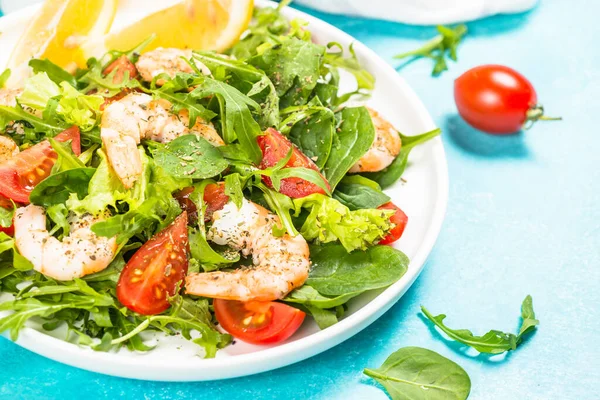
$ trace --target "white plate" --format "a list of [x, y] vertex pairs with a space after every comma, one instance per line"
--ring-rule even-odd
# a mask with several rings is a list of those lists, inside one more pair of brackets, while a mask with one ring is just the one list
[[[93, 371], [123, 377], [152, 380], [177, 381], [194, 381], [220, 379], [248, 375], [274, 369], [297, 362], [329, 349], [354, 335], [376, 320], [402, 296], [420, 273], [439, 233], [445, 213], [448, 193], [448, 180], [446, 160], [441, 140], [438, 138], [414, 150], [410, 159], [411, 163], [404, 176], [406, 183], [398, 183], [387, 192], [409, 217], [408, 227], [397, 246], [412, 259], [407, 272], [402, 279], [383, 291], [364, 295], [352, 300], [346, 317], [337, 324], [321, 331], [313, 321], [307, 321], [295, 335], [283, 344], [272, 346], [255, 346], [239, 342], [219, 352], [215, 359], [205, 359], [195, 356], [196, 348], [178, 336], [162, 339], [155, 350], [142, 354], [122, 349], [117, 352], [103, 353], [69, 343], [54, 337], [60, 336], [57, 332], [44, 333], [32, 328], [26, 328], [21, 332], [17, 344], [44, 356], [66, 364]], [[418, 134], [435, 128], [434, 122], [419, 99], [403, 79], [387, 64], [373, 52], [353, 38], [327, 23], [288, 7], [284, 12], [288, 18], [302, 18], [310, 23], [309, 27], [318, 43], [334, 41], [347, 46], [354, 42], [357, 55], [363, 64], [377, 79], [376, 89], [369, 103], [391, 121], [404, 133], [410, 135]], [[35, 10], [35, 6], [0, 19], [1, 45], [0, 66], [5, 63], [12, 47]], [[120, 24], [140, 18], [139, 11], [130, 3], [125, 3], [116, 23]], [[165, 5], [161, 0], [147, 1], [144, 8], [145, 13]], [[257, 5], [264, 6], [269, 2], [260, 0]]]

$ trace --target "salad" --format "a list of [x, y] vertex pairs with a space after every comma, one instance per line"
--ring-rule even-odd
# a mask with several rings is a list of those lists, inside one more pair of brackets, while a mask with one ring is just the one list
[[[399, 133], [380, 113], [362, 105], [375, 85], [373, 76], [361, 67], [352, 48], [346, 49], [335, 43], [324, 46], [313, 43], [303, 21], [286, 19], [275, 8], [257, 9], [248, 31], [225, 53], [159, 48], [144, 52], [153, 37], [128, 52], [112, 51], [72, 74], [47, 60], [32, 59], [29, 64], [33, 72], [21, 88], [0, 88], [0, 289], [2, 293], [0, 331], [10, 331], [13, 341], [30, 318], [42, 323], [44, 331], [67, 326], [66, 340], [104, 352], [122, 346], [141, 352], [153, 349], [143, 339], [143, 332], [179, 333], [198, 344], [208, 358], [237, 338], [255, 344], [277, 343], [290, 337], [310, 315], [323, 330], [343, 317], [348, 301], [364, 292], [388, 287], [403, 276], [410, 261], [402, 252], [388, 245], [399, 239], [409, 218], [381, 191], [401, 178], [411, 149], [439, 134], [439, 129], [409, 138]], [[339, 90], [341, 70], [354, 77], [356, 89], [346, 94]], [[11, 75], [7, 69], [0, 77], [1, 84]]]

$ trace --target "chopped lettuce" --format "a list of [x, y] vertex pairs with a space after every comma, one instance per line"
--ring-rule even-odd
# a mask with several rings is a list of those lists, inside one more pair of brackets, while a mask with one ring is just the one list
[[97, 95], [87, 95], [83, 94], [66, 82], [62, 82], [58, 85], [50, 79], [46, 72], [42, 72], [34, 75], [25, 82], [24, 90], [18, 100], [21, 105], [37, 110], [44, 110], [47, 106], [49, 101], [54, 98], [58, 98], [58, 105], [56, 108], [56, 114], [69, 124], [79, 126], [81, 130], [88, 131], [95, 126], [99, 118], [100, 112], [100, 108], [104, 101], [104, 97]]
[[374, 245], [389, 233], [393, 226], [390, 219], [394, 212], [389, 210], [365, 209], [352, 211], [337, 200], [320, 194], [314, 194], [294, 201], [296, 212], [295, 216], [299, 216], [303, 208], [311, 211], [299, 231], [306, 240], [324, 243], [339, 241], [348, 252], [358, 249], [365, 250], [370, 246]]

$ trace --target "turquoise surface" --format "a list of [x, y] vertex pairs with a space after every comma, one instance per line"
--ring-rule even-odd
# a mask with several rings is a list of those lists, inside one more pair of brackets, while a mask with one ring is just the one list
[[[205, 383], [164, 383], [136, 381], [105, 376], [68, 367], [29, 352], [4, 339], [0, 339], [0, 398], [20, 399], [107, 398], [188, 399], [383, 399], [386, 395], [360, 371], [365, 367], [378, 367], [389, 354], [402, 346], [420, 346], [435, 350], [463, 366], [472, 379], [472, 399], [599, 399], [600, 365], [599, 335], [600, 273], [600, 133], [598, 129], [600, 110], [600, 53], [597, 42], [600, 2], [544, 0], [533, 12], [514, 16], [499, 16], [469, 24], [470, 35], [459, 51], [459, 61], [438, 79], [430, 77], [430, 60], [420, 60], [404, 67], [400, 72], [418, 94], [441, 128], [449, 166], [451, 192], [444, 228], [421, 276], [401, 300], [378, 321], [348, 341], [316, 357], [282, 369], [245, 378]], [[453, 80], [468, 68], [485, 63], [498, 63], [512, 66], [530, 78], [549, 114], [564, 116], [564, 122], [541, 123], [525, 133], [507, 137], [492, 137], [470, 129], [457, 117], [452, 94]], [[517, 330], [520, 302], [531, 293], [541, 326], [518, 350], [503, 357], [480, 356], [447, 341], [425, 324], [418, 311], [422, 303], [434, 313], [447, 313], [450, 327], [468, 328], [481, 335], [489, 329]], [[364, 42], [393, 65], [392, 55], [411, 49], [434, 34], [434, 29], [316, 14]]]

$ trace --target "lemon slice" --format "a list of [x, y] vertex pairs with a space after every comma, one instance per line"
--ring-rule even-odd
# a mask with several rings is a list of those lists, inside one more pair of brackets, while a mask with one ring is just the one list
[[186, 0], [167, 8], [156, 12], [117, 32], [106, 35], [101, 39], [91, 41], [81, 46], [81, 55], [77, 58], [77, 62], [81, 67], [85, 66], [85, 60], [90, 57], [100, 57], [109, 50], [130, 50], [153, 34], [157, 36], [144, 51], [148, 51], [160, 47], [170, 47], [222, 51], [234, 44], [247, 27], [251, 19], [253, 10], [253, 0]]
[[63, 67], [68, 67], [73, 61], [79, 45], [91, 37], [105, 35], [109, 30], [117, 9], [117, 0], [47, 0], [30, 23], [11, 54], [8, 65], [12, 72], [9, 84], [16, 85], [29, 74], [28, 61], [32, 58], [46, 58]]

